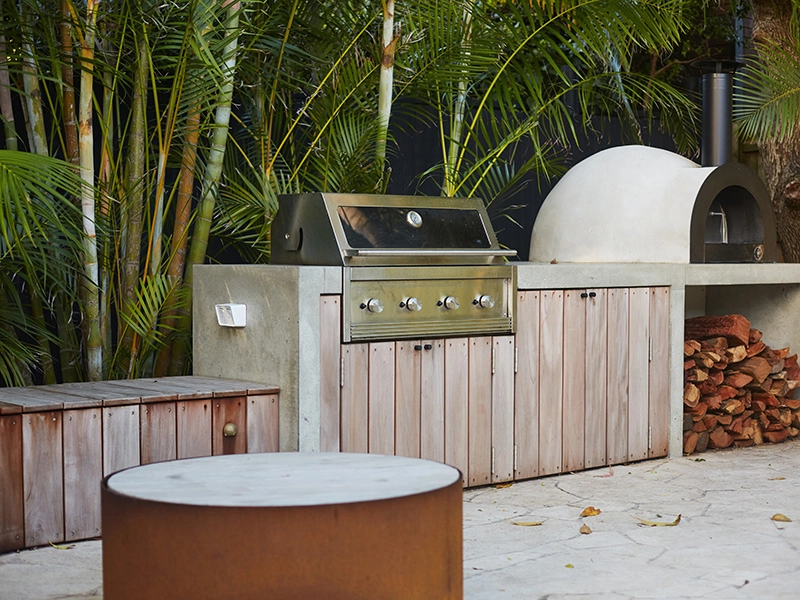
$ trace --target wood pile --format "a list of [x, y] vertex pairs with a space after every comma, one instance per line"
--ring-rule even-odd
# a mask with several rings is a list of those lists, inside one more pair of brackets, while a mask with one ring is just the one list
[[777, 443], [800, 434], [800, 400], [794, 399], [794, 390], [800, 386], [800, 368], [797, 354], [790, 355], [790, 348], [772, 349], [763, 342], [761, 332], [750, 327], [749, 321], [742, 315], [694, 317], [685, 321], [684, 364], [684, 453], [690, 454], [712, 448], [742, 447], [765, 443]]

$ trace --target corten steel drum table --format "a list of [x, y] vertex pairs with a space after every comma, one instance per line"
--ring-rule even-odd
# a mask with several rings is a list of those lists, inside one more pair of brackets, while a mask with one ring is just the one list
[[104, 479], [102, 487], [103, 565], [104, 599], [115, 600], [230, 598], [287, 599], [454, 599], [463, 597], [462, 546], [462, 478], [457, 469], [430, 461], [393, 456], [343, 453], [271, 453], [216, 456], [149, 464], [120, 471]]

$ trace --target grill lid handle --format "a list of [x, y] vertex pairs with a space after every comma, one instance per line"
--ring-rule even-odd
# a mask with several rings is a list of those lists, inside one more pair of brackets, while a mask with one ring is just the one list
[[507, 250], [495, 249], [387, 249], [378, 249], [374, 248], [364, 249], [349, 248], [343, 250], [343, 254], [349, 257], [362, 256], [388, 257], [419, 256], [466, 256], [487, 257], [500, 256], [513, 257], [517, 255], [517, 251], [512, 249]]

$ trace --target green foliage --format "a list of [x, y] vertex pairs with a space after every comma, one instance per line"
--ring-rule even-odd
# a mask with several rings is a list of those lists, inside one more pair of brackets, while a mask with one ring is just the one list
[[[48, 153], [70, 159], [70, 133], [67, 72], [74, 70], [76, 94], [91, 65], [95, 134], [94, 187], [105, 376], [127, 376], [157, 374], [171, 358], [175, 369], [183, 368], [174, 340], [187, 340], [191, 327], [188, 300], [191, 261], [205, 259], [209, 223], [215, 248], [234, 248], [246, 261], [265, 262], [269, 255], [269, 226], [280, 194], [313, 191], [382, 192], [390, 184], [393, 140], [389, 139], [389, 161], [377, 150], [386, 137], [378, 115], [383, 10], [381, 2], [300, 0], [188, 0], [183, 3], [123, 0], [97, 4], [97, 41], [92, 62], [81, 62], [79, 50], [86, 30], [86, 4], [67, 0], [68, 18], [56, 0], [2, 0], [4, 17], [0, 29], [8, 46], [1, 66], [11, 77], [6, 91], [17, 105], [39, 107], [46, 116]], [[511, 196], [530, 172], [546, 178], [561, 173], [563, 152], [590, 128], [595, 115], [616, 115], [634, 125], [640, 116], [658, 112], [684, 146], [691, 135], [694, 105], [666, 83], [630, 72], [640, 54], [671, 52], [688, 29], [686, 0], [452, 0], [412, 0], [395, 4], [394, 107], [392, 123], [433, 126], [439, 134], [441, 161], [421, 176], [435, 180], [443, 195], [481, 196], [489, 203]], [[4, 303], [0, 305], [0, 352], [15, 358], [0, 360], [0, 377], [14, 382], [54, 344], [78, 352], [69, 334], [71, 309], [82, 297], [81, 213], [72, 204], [82, 193], [75, 172], [59, 161], [4, 167], [6, 160], [35, 160], [29, 151], [11, 157], [0, 156], [0, 206]], [[23, 59], [29, 46], [42, 97], [31, 97], [22, 86]], [[43, 307], [57, 337], [33, 320], [31, 293]], [[4, 114], [21, 148], [30, 147], [31, 133]], [[60, 26], [71, 26], [68, 47]]]

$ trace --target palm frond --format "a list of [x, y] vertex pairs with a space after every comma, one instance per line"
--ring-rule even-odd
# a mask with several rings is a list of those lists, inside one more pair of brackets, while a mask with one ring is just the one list
[[758, 140], [769, 138], [784, 141], [794, 136], [798, 126], [798, 115], [800, 115], [800, 39], [795, 47], [782, 47], [776, 44], [759, 44], [758, 49], [759, 58], [752, 60], [747, 67], [736, 75], [737, 102], [734, 108], [734, 119], [740, 126], [740, 133], [745, 139]]

